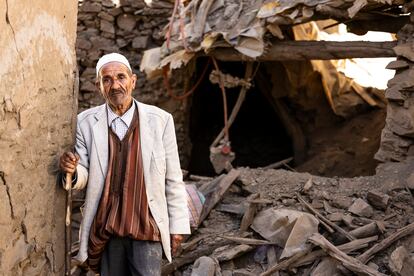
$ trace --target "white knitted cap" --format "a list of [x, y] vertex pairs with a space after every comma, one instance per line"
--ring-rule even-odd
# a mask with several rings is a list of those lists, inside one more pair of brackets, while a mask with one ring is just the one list
[[100, 69], [106, 64], [112, 62], [118, 62], [123, 64], [127, 67], [128, 67], [131, 72], [132, 72], [131, 66], [125, 56], [122, 55], [117, 53], [112, 53], [102, 56], [98, 61], [96, 67], [96, 75], [98, 76]]

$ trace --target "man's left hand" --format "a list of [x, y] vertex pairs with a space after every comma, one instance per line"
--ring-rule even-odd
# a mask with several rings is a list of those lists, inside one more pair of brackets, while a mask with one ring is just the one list
[[183, 236], [179, 234], [171, 234], [171, 241], [172, 255], [175, 256], [183, 240]]

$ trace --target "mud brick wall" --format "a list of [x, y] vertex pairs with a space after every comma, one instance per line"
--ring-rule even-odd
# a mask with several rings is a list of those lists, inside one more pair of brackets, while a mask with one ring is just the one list
[[53, 0], [31, 1], [27, 0], [13, 1], [0, 1], [1, 18], [0, 23], [1, 34], [0, 39], [0, 208], [0, 275], [63, 275], [64, 253], [64, 230], [65, 196], [62, 188], [56, 184], [56, 158], [62, 149], [70, 149], [77, 105], [75, 42], [76, 32], [77, 0], [57, 1]]
[[[187, 164], [190, 151], [186, 118], [188, 107], [187, 101], [176, 101], [167, 96], [166, 91], [161, 78], [149, 81], [145, 79], [145, 74], [139, 71], [139, 66], [144, 50], [160, 46], [163, 41], [162, 30], [168, 22], [171, 15], [173, 6], [167, 1], [155, 1], [150, 9], [143, 0], [122, 0], [118, 1], [106, 0], [80, 0], [79, 4], [78, 23], [76, 50], [80, 76], [79, 112], [89, 108], [103, 103], [104, 101], [95, 86], [96, 73], [95, 69], [96, 63], [103, 54], [117, 52], [126, 56], [130, 62], [134, 72], [138, 77], [137, 85], [133, 95], [138, 101], [155, 105], [173, 114], [175, 122], [178, 143], [180, 150], [180, 156], [183, 166]], [[183, 88], [184, 74], [175, 74], [171, 84], [175, 93], [181, 93]]]

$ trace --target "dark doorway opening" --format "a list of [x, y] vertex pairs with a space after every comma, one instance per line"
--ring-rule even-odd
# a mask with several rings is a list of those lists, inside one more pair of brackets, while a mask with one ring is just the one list
[[[236, 158], [233, 162], [233, 166], [262, 167], [292, 156], [293, 152], [291, 140], [281, 121], [270, 104], [253, 80], [253, 87], [249, 90], [236, 119], [230, 129], [229, 135], [233, 150], [236, 154]], [[209, 159], [209, 147], [223, 127], [223, 104], [221, 91], [218, 85], [212, 84], [206, 76], [193, 96], [190, 114], [190, 137], [192, 144], [192, 150], [188, 169], [190, 173], [202, 175], [214, 175], [215, 173]], [[242, 78], [245, 68], [242, 63], [228, 62], [223, 62], [219, 64], [221, 72]], [[240, 87], [226, 90], [229, 115], [240, 93]], [[198, 59], [196, 72], [201, 72], [205, 65], [207, 59]]]

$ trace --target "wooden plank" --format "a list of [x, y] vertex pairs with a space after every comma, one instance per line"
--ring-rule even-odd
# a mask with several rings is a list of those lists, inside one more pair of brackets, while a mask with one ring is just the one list
[[[277, 41], [271, 46], [265, 55], [258, 58], [259, 61], [271, 61], [294, 60], [330, 60], [335, 59], [360, 58], [396, 57], [396, 54], [393, 49], [398, 43], [395, 41], [375, 42], [361, 41], [345, 41], [341, 42], [333, 41]], [[213, 56], [218, 60], [229, 61], [253, 60], [250, 58], [245, 56], [233, 49], [229, 48], [223, 48], [212, 51], [208, 56]]]
[[[354, 240], [344, 244], [338, 246], [336, 247], [345, 253], [350, 253], [360, 249], [368, 247], [370, 242], [376, 241], [378, 240], [378, 236], [373, 236], [371, 237]], [[314, 251], [309, 253], [299, 260], [293, 263], [289, 268], [297, 267], [301, 266], [306, 265], [315, 261], [316, 260], [326, 256], [326, 253], [322, 250], [316, 250]]]
[[[240, 231], [242, 232], [247, 231], [248, 227], [249, 228], [253, 221], [257, 211], [257, 204], [249, 202], [248, 205], [247, 209], [241, 221], [240, 227]], [[258, 199], [260, 196], [259, 192], [250, 196], [250, 199]]]
[[222, 179], [225, 175], [226, 174], [222, 174], [220, 175], [209, 182], [205, 183], [198, 188], [199, 191], [205, 196], [212, 192], [216, 186]]
[[[212, 236], [212, 234], [203, 234], [205, 235], [201, 235], [193, 239], [192, 240], [181, 244], [181, 251], [180, 253], [190, 250], [194, 249], [199, 242], [208, 237]], [[177, 254], [180, 255], [182, 254]]]
[[222, 262], [229, 261], [241, 256], [246, 253], [249, 252], [255, 248], [256, 247], [245, 244], [235, 245], [230, 245], [220, 248], [217, 249], [213, 252], [212, 257], [220, 262]]
[[[380, 229], [378, 227], [376, 222], [373, 222], [355, 229], [349, 232], [349, 234], [350, 234], [356, 238], [363, 238], [376, 235], [380, 233]], [[335, 243], [341, 243], [345, 241], [346, 241], [344, 237], [340, 236], [335, 241]]]
[[204, 203], [202, 212], [200, 216], [199, 225], [203, 222], [210, 212], [214, 207], [221, 199], [224, 194], [235, 180], [239, 177], [240, 173], [237, 169], [232, 169], [229, 173], [222, 178], [217, 184], [216, 188], [206, 199], [205, 203]]
[[212, 181], [213, 179], [212, 177], [202, 176], [190, 174], [188, 177], [190, 180], [197, 181]]
[[255, 239], [249, 238], [236, 237], [234, 236], [221, 235], [220, 237], [226, 239], [240, 244], [253, 245], [271, 245], [275, 243], [273, 243], [268, 241]]
[[297, 197], [300, 203], [301, 203], [308, 209], [319, 219], [323, 222], [328, 225], [334, 229], [339, 233], [340, 233], [350, 241], [355, 240], [355, 237], [348, 232], [343, 229], [334, 223], [333, 223], [327, 219], [322, 215], [307, 202], [297, 193]]
[[355, 33], [359, 35], [364, 34], [369, 31], [378, 31], [382, 32], [397, 33], [405, 25], [409, 23], [409, 16], [402, 16], [394, 17], [388, 16], [384, 16], [373, 20], [352, 20], [351, 22], [345, 23], [348, 27], [348, 31]]
[[283, 160], [277, 162], [266, 166], [261, 169], [276, 169], [292, 161], [293, 161], [293, 157], [288, 157], [290, 158], [287, 158]]
[[373, 246], [368, 250], [361, 255], [356, 258], [363, 263], [367, 263], [375, 254], [387, 248], [396, 241], [400, 239], [413, 233], [414, 233], [414, 223], [412, 223], [398, 230], [394, 233], [380, 242], [380, 243], [376, 244]]
[[246, 207], [247, 208], [244, 204], [241, 203], [237, 204], [225, 204], [221, 203], [215, 207], [215, 210], [222, 212], [230, 213], [242, 217], [246, 211]]
[[358, 259], [349, 256], [332, 244], [324, 237], [318, 233], [314, 233], [309, 239], [309, 241], [316, 245], [318, 245], [332, 257], [341, 262], [343, 266], [357, 274], [372, 276], [385, 276], [385, 274], [381, 273], [374, 269], [366, 265]]

